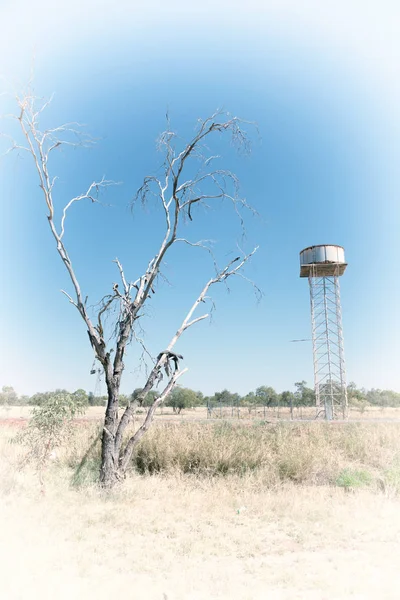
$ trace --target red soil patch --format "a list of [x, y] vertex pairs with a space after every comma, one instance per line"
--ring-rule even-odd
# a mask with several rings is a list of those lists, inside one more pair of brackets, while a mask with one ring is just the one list
[[4, 426], [17, 427], [22, 427], [26, 426], [28, 419], [22, 417], [20, 418], [0, 418], [0, 427], [6, 425]]

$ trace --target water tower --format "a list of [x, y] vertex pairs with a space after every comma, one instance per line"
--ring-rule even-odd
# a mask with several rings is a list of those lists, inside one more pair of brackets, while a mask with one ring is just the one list
[[347, 394], [341, 310], [339, 277], [343, 275], [347, 266], [345, 261], [344, 248], [336, 245], [319, 245], [306, 248], [300, 252], [300, 277], [308, 277], [310, 293], [315, 393], [316, 397], [317, 415], [329, 419], [347, 418]]

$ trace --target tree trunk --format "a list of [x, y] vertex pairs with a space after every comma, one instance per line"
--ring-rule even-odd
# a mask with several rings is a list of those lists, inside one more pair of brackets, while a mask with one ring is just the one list
[[106, 488], [112, 488], [120, 479], [118, 472], [118, 456], [116, 456], [116, 451], [113, 437], [109, 436], [107, 432], [103, 429], [102, 444], [102, 452], [100, 474], [100, 484]]
[[100, 475], [100, 482], [103, 487], [111, 488], [115, 484], [120, 481], [121, 477], [118, 471], [119, 447], [115, 444], [115, 439], [118, 423], [118, 405], [119, 385], [113, 381], [109, 381], [106, 373], [106, 379], [108, 394], [108, 400], [103, 429], [102, 440], [102, 449]]

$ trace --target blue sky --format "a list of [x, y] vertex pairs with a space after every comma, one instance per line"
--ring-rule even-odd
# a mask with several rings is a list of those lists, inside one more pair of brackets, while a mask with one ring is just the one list
[[[1, 11], [0, 71], [5, 91], [27, 80], [33, 53], [35, 57], [35, 87], [40, 96], [56, 95], [44, 118], [52, 126], [71, 120], [82, 122], [99, 141], [93, 149], [61, 153], [53, 162], [53, 173], [58, 175], [59, 206], [102, 175], [124, 183], [109, 190], [103, 201], [110, 206], [80, 205], [70, 212], [66, 240], [85, 294], [95, 301], [108, 291], [116, 278], [114, 257], [120, 258], [130, 279], [137, 277], [157, 243], [159, 231], [153, 221], [154, 207], [131, 214], [127, 207], [143, 176], [154, 172], [162, 161], [154, 142], [164, 127], [167, 107], [173, 127], [184, 140], [193, 133], [196, 120], [223, 106], [231, 113], [258, 123], [250, 156], [238, 156], [227, 143], [216, 142], [222, 165], [238, 173], [244, 197], [262, 214], [260, 220], [247, 216], [245, 249], [261, 246], [246, 272], [265, 293], [258, 304], [250, 286], [234, 281], [229, 294], [222, 287], [213, 293], [217, 308], [211, 324], [202, 323], [185, 335], [178, 345], [189, 371], [182, 383], [208, 394], [225, 387], [243, 394], [265, 383], [283, 391], [302, 378], [312, 383], [311, 344], [291, 344], [290, 339], [311, 337], [307, 282], [299, 278], [298, 251], [311, 244], [332, 243], [344, 245], [349, 266], [341, 284], [348, 380], [367, 387], [400, 389], [398, 358], [400, 354], [399, 283], [398, 272], [400, 212], [398, 198], [400, 43], [395, 32], [400, 12], [394, 3], [290, 1], [208, 2], [119, 2], [110, 13], [109, 3], [86, 1], [55, 9], [48, 3], [2, 2]], [[2, 187], [1, 256], [3, 290], [0, 299], [1, 329], [0, 385], [12, 385], [22, 394], [56, 387], [93, 389], [90, 373], [93, 356], [82, 321], [59, 289], [70, 289], [48, 228], [44, 206], [28, 157], [9, 155], [0, 161]], [[165, 266], [172, 287], [161, 284], [144, 324], [148, 346], [155, 355], [164, 348], [213, 269], [203, 253], [182, 248]], [[186, 229], [190, 239], [213, 238], [220, 261], [233, 255], [242, 232], [230, 210], [216, 208]], [[144, 379], [137, 369], [137, 351], [130, 351], [123, 388], [127, 393]], [[3, 114], [12, 106], [8, 96], [1, 96]], [[3, 120], [2, 129], [12, 125]]]

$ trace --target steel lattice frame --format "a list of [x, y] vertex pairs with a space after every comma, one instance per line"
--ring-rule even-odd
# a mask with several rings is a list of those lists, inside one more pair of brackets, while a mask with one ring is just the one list
[[312, 332], [315, 392], [316, 396], [317, 416], [323, 417], [327, 419], [347, 418], [348, 408], [342, 322], [339, 277], [339, 267], [335, 268], [333, 276], [322, 275], [318, 272], [318, 265], [313, 265], [308, 278], [310, 291]]

